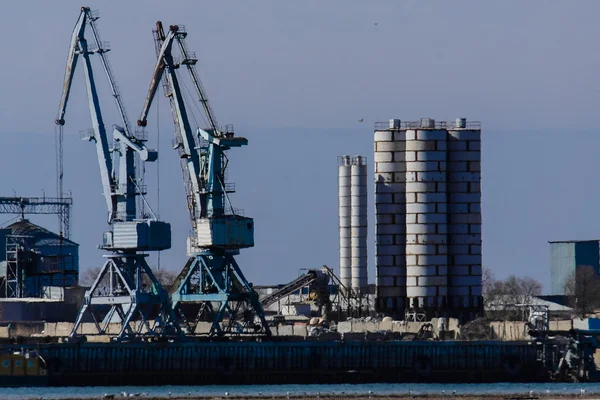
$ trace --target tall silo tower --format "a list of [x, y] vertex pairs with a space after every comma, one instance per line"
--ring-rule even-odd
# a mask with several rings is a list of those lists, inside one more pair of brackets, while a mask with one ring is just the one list
[[435, 121], [425, 117], [418, 125], [406, 130], [406, 242], [407, 304], [409, 309], [430, 310], [437, 310], [446, 306], [448, 265], [447, 248], [447, 226], [448, 222], [446, 184], [447, 177], [446, 166], [446, 130], [436, 125]]
[[352, 276], [351, 285], [354, 291], [360, 295], [368, 294], [367, 253], [367, 215], [368, 211], [367, 206], [367, 173], [366, 158], [361, 156], [352, 157], [350, 169], [351, 173], [351, 266]]
[[352, 281], [351, 262], [351, 157], [347, 156], [340, 156], [338, 159], [338, 210], [339, 232], [339, 251], [340, 281], [346, 288], [351, 288]]
[[464, 118], [458, 118], [453, 125], [448, 128], [448, 181], [449, 253], [450, 260], [449, 279], [449, 303], [453, 315], [468, 314], [477, 314], [482, 308], [482, 228], [481, 209], [481, 128], [479, 122], [469, 122]]
[[406, 294], [406, 225], [406, 167], [405, 162], [406, 128], [399, 119], [391, 119], [387, 123], [377, 123], [374, 137], [375, 187], [375, 198], [376, 244], [375, 248], [376, 270], [376, 307], [379, 311], [397, 318], [403, 318], [404, 314]]

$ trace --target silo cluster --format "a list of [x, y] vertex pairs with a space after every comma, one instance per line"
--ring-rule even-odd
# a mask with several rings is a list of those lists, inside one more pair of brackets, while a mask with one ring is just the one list
[[357, 294], [366, 294], [368, 289], [367, 258], [367, 232], [368, 228], [367, 221], [367, 173], [366, 158], [361, 156], [339, 156], [338, 161], [338, 179], [339, 201], [338, 205], [339, 229], [339, 240], [340, 280], [347, 289], [352, 289]]
[[377, 308], [381, 311], [402, 318], [406, 311], [416, 311], [431, 316], [458, 316], [471, 319], [481, 307], [481, 238], [480, 179], [480, 124], [459, 119], [452, 123], [440, 122], [425, 118], [417, 122], [404, 122], [394, 119], [385, 124], [377, 124], [375, 132], [375, 173]]

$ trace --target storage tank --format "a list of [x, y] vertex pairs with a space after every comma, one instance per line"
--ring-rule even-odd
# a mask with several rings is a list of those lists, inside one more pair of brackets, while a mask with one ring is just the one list
[[352, 281], [351, 262], [351, 169], [351, 156], [340, 156], [338, 159], [338, 208], [339, 230], [339, 251], [340, 279], [341, 283], [347, 288], [351, 288]]
[[447, 250], [446, 147], [446, 129], [436, 129], [435, 120], [421, 119], [420, 128], [406, 130], [406, 236], [407, 308], [414, 310], [435, 310], [445, 307], [448, 281], [447, 276], [448, 265]]
[[404, 315], [406, 292], [405, 225], [406, 210], [405, 205], [405, 174], [406, 170], [404, 153], [405, 149], [405, 138], [406, 126], [398, 119], [392, 119], [388, 122], [376, 125], [374, 137], [375, 185], [376, 255], [376, 307], [378, 311], [402, 319]]
[[481, 130], [480, 123], [468, 121], [464, 118], [457, 118], [453, 127], [448, 127], [448, 181], [449, 255], [450, 259], [449, 276], [449, 300], [453, 315], [462, 318], [471, 319], [482, 310], [482, 279], [481, 198]]
[[359, 294], [364, 294], [368, 293], [367, 254], [367, 173], [366, 158], [361, 156], [354, 156], [351, 161], [351, 252], [352, 288]]

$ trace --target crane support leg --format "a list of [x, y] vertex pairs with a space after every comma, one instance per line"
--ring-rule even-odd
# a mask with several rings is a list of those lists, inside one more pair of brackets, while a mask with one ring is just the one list
[[[146, 254], [116, 254], [105, 256], [108, 258], [95, 281], [85, 295], [83, 304], [69, 338], [75, 338], [83, 322], [90, 321], [94, 323], [95, 332], [85, 332], [86, 335], [114, 335], [116, 340], [123, 340], [135, 337], [167, 337], [180, 336], [182, 332], [172, 307], [167, 293], [160, 284], [145, 261]], [[115, 324], [118, 325], [119, 333], [115, 335]]]
[[258, 295], [244, 276], [232, 254], [208, 252], [191, 257], [173, 285], [175, 289], [171, 295], [172, 304], [175, 309], [182, 303], [202, 303], [201, 310], [197, 315], [192, 327], [202, 320], [213, 322], [208, 336], [217, 336], [241, 334], [266, 335], [270, 337], [271, 333], [263, 309], [258, 299]]

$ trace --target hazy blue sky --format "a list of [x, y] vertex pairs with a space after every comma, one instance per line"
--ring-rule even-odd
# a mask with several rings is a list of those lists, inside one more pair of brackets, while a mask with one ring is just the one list
[[[238, 185], [234, 204], [256, 219], [256, 247], [242, 252], [238, 259], [250, 280], [258, 284], [284, 282], [296, 276], [299, 268], [311, 268], [326, 264], [337, 268], [337, 221], [336, 156], [347, 153], [366, 155], [372, 163], [372, 123], [394, 117], [406, 120], [427, 117], [446, 120], [460, 116], [483, 121], [483, 174], [484, 264], [502, 278], [512, 273], [534, 276], [549, 285], [549, 240], [598, 238], [597, 210], [600, 194], [596, 149], [600, 149], [597, 109], [600, 102], [600, 54], [597, 50], [599, 2], [496, 1], [398, 1], [357, 2], [341, 1], [171, 2], [153, 1], [94, 1], [88, 5], [100, 11], [99, 27], [103, 40], [112, 42], [109, 57], [133, 123], [139, 114], [155, 60], [151, 31], [156, 21], [187, 25], [189, 46], [199, 57], [198, 69], [220, 124], [234, 123], [238, 135], [249, 137], [250, 146], [232, 151], [230, 179]], [[3, 41], [0, 88], [0, 166], [2, 172], [2, 195], [54, 194], [54, 126], [70, 36], [79, 13], [80, 2], [21, 1], [5, 3], [0, 18]], [[106, 215], [93, 144], [79, 141], [78, 131], [90, 127], [82, 70], [78, 69], [65, 124], [65, 185], [74, 196], [73, 239], [80, 243], [82, 268], [102, 263], [99, 245]], [[162, 254], [162, 267], [178, 270], [185, 263], [185, 241], [189, 225], [176, 153], [170, 149], [172, 126], [168, 103], [161, 97], [149, 118], [150, 145], [160, 149], [161, 202], [159, 214], [173, 225], [173, 249]], [[107, 126], [118, 122], [113, 101], [106, 93], [106, 81], [95, 63]], [[148, 166], [147, 177], [152, 203], [156, 208], [156, 166]], [[33, 219], [55, 230], [55, 219]], [[371, 245], [370, 282], [375, 277]], [[161, 138], [157, 141], [157, 119]]]

